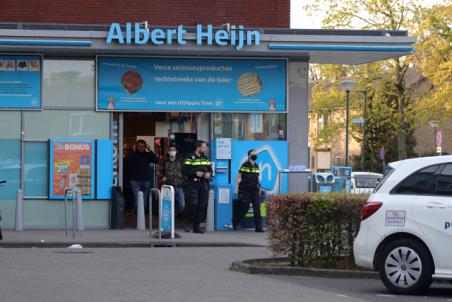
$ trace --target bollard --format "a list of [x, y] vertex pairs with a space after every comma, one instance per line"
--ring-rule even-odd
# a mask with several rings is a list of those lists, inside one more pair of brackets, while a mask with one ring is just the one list
[[144, 203], [144, 195], [142, 191], [139, 191], [138, 193], [137, 212], [137, 229], [140, 230], [145, 230], [145, 222]]
[[21, 189], [19, 189], [17, 190], [16, 199], [16, 210], [15, 229], [17, 231], [23, 231], [24, 218], [23, 217], [23, 193]]
[[67, 214], [68, 197], [68, 189], [65, 189], [65, 193], [64, 206], [65, 225], [65, 236], [68, 236], [68, 231]]
[[208, 200], [207, 215], [206, 227], [206, 231], [210, 231], [208, 232], [214, 231], [214, 192], [213, 190], [209, 190]]
[[85, 229], [84, 220], [83, 209], [82, 194], [81, 189], [76, 189], [76, 206], [77, 214], [76, 218], [77, 230], [82, 231]]
[[76, 229], [76, 208], [76, 200], [77, 188], [74, 187], [70, 190], [72, 190], [72, 227], [73, 231], [72, 238], [75, 239]]

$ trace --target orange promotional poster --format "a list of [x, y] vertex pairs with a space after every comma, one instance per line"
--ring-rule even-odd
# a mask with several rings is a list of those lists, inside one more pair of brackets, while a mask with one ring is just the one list
[[51, 148], [53, 163], [53, 167], [51, 172], [52, 176], [52, 180], [51, 195], [56, 198], [60, 197], [64, 197], [66, 188], [70, 188], [76, 185], [81, 191], [83, 196], [91, 196], [93, 192], [92, 180], [93, 172], [93, 150], [94, 142], [60, 141], [51, 141]]

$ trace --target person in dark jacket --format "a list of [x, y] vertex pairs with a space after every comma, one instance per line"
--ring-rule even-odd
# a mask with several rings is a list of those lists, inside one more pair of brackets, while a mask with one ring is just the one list
[[146, 205], [148, 198], [149, 189], [150, 189], [152, 185], [150, 177], [152, 173], [151, 164], [155, 164], [158, 163], [158, 159], [155, 154], [151, 151], [149, 147], [144, 140], [138, 140], [134, 147], [134, 151], [127, 154], [125, 160], [128, 166], [130, 172], [131, 186], [134, 197], [134, 209], [137, 210], [138, 200], [138, 196], [139, 190], [143, 192], [144, 201]]
[[162, 180], [163, 184], [169, 185], [174, 187], [175, 195], [175, 214], [178, 215], [183, 211], [185, 205], [184, 190], [185, 180], [182, 174], [182, 164], [181, 160], [177, 156], [177, 149], [175, 144], [170, 144], [168, 148], [168, 153], [164, 161], [160, 163], [157, 167], [157, 171], [158, 177]]
[[253, 205], [253, 210], [255, 226], [255, 232], [263, 232], [260, 211], [260, 197], [261, 189], [259, 179], [260, 170], [256, 162], [257, 158], [256, 150], [252, 149], [248, 151], [248, 158], [242, 165], [236, 177], [236, 186], [235, 191], [238, 195], [239, 199], [239, 217], [233, 221], [233, 226], [234, 230], [237, 230], [239, 225], [249, 209], [250, 203]]
[[185, 227], [185, 231], [188, 233], [193, 225], [193, 233], [204, 233], [200, 228], [200, 223], [206, 213], [209, 190], [209, 181], [212, 175], [212, 166], [205, 154], [207, 147], [207, 143], [201, 140], [196, 142], [196, 151], [186, 157], [183, 163], [183, 173], [187, 181], [187, 190], [190, 213], [188, 221]]

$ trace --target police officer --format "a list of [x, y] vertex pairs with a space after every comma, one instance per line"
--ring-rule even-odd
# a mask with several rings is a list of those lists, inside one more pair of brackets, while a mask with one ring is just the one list
[[248, 211], [251, 202], [253, 205], [254, 219], [256, 232], [263, 232], [260, 211], [260, 196], [261, 190], [259, 180], [259, 175], [260, 173], [259, 168], [256, 162], [257, 158], [256, 150], [252, 149], [248, 151], [248, 158], [242, 165], [237, 175], [235, 191], [238, 195], [239, 199], [239, 217], [233, 221], [233, 226], [234, 230], [237, 230], [240, 223]]
[[186, 233], [190, 231], [191, 226], [193, 226], [193, 233], [204, 233], [200, 228], [201, 219], [203, 219], [206, 212], [209, 190], [209, 181], [212, 175], [212, 168], [210, 163], [205, 154], [207, 147], [207, 143], [200, 140], [196, 142], [196, 148], [195, 152], [189, 155], [184, 161], [182, 169], [187, 181], [187, 188], [189, 211], [189, 217], [185, 229]]

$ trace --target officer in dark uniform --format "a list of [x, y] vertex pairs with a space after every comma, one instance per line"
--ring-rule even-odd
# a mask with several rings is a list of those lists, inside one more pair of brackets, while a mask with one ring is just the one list
[[211, 164], [205, 155], [205, 152], [207, 148], [207, 143], [201, 140], [196, 142], [196, 148], [195, 152], [187, 156], [184, 161], [182, 171], [186, 178], [187, 182], [186, 188], [188, 197], [189, 215], [188, 221], [185, 227], [186, 232], [190, 231], [191, 226], [193, 226], [193, 233], [204, 233], [200, 228], [200, 223], [206, 213], [209, 190], [209, 181], [212, 175], [212, 169]]
[[259, 168], [256, 162], [257, 158], [256, 150], [252, 149], [248, 151], [248, 159], [244, 162], [239, 170], [236, 180], [236, 188], [235, 190], [239, 198], [239, 217], [233, 221], [233, 226], [234, 230], [237, 230], [239, 225], [243, 218], [248, 212], [250, 203], [254, 204], [253, 205], [254, 219], [256, 232], [263, 232], [260, 211], [260, 196], [261, 190], [259, 180], [259, 175], [260, 173]]

